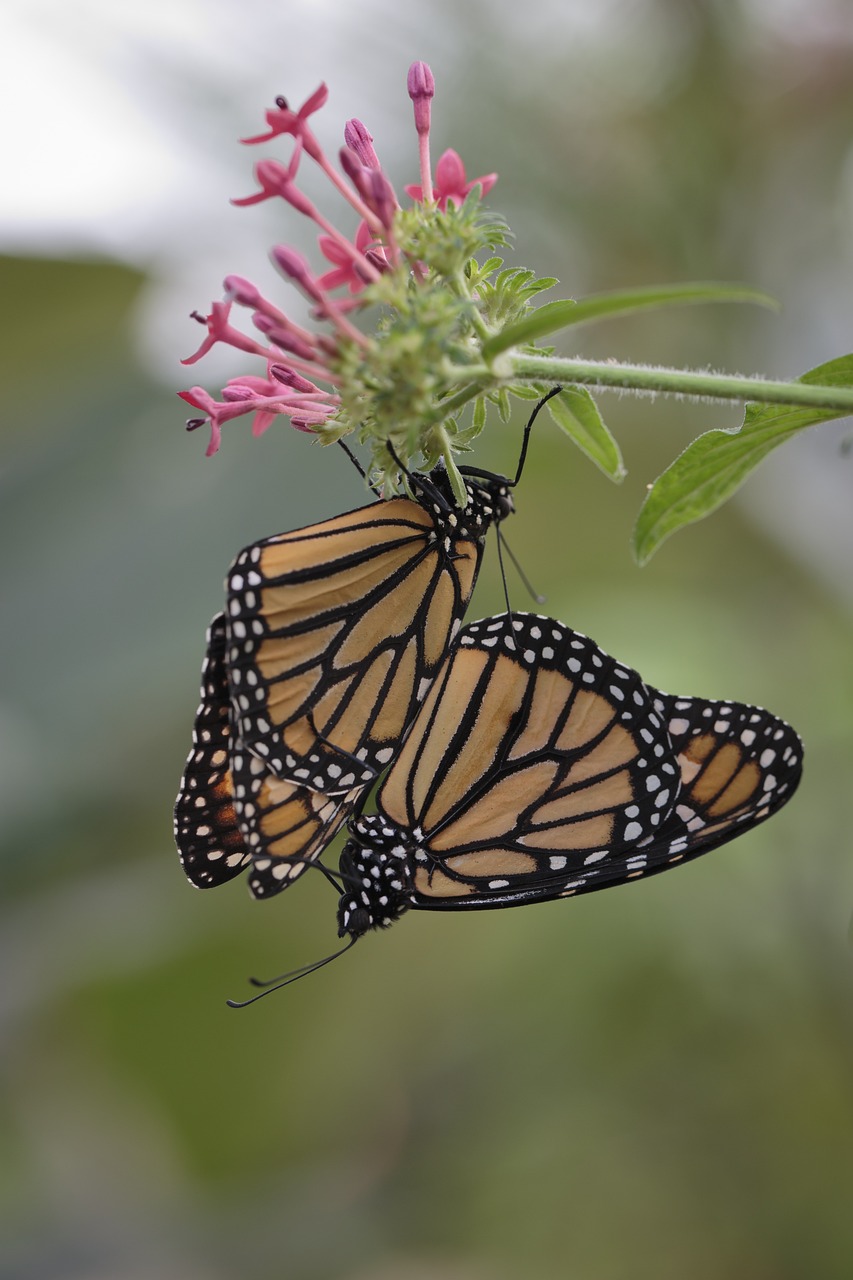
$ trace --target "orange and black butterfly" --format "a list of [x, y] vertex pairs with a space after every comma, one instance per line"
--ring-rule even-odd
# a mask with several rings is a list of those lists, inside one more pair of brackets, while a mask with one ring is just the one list
[[377, 813], [352, 818], [340, 866], [339, 932], [353, 941], [372, 928], [388, 925], [409, 909], [465, 910], [506, 907], [581, 894], [654, 875], [701, 855], [766, 820], [792, 796], [802, 773], [802, 744], [791, 727], [761, 707], [667, 695], [645, 685], [639, 675], [563, 624], [531, 614], [512, 614], [476, 622], [465, 628], [422, 705], [376, 797]]
[[[251, 861], [250, 889], [260, 897], [285, 888], [329, 843], [360, 795], [390, 761], [458, 630], [476, 581], [487, 529], [512, 511], [511, 482], [500, 476], [466, 479], [470, 502], [465, 512], [453, 506], [444, 472], [416, 478], [420, 502], [402, 497], [378, 502], [326, 522], [255, 543], [240, 553], [229, 572], [227, 610], [212, 621], [192, 744], [175, 809], [175, 836], [185, 873], [194, 885], [208, 888], [236, 875]], [[277, 862], [266, 868], [261, 858], [268, 845]]]
[[537, 403], [526, 426], [515, 479], [461, 467], [468, 500], [464, 510], [457, 506], [443, 465], [426, 476], [404, 472], [414, 498], [394, 497], [305, 528], [263, 539], [241, 551], [227, 578], [227, 667], [234, 737], [276, 777], [334, 796], [371, 784], [390, 761], [448, 651], [461, 624], [478, 576], [486, 533], [514, 510], [512, 492], [521, 477], [532, 426], [541, 407], [561, 389], [557, 387]]
[[[239, 554], [228, 574], [226, 614], [213, 619], [193, 742], [175, 809], [175, 835], [184, 868], [193, 884], [210, 886], [239, 873], [246, 857], [252, 862], [251, 891], [266, 896], [287, 886], [325, 848], [364, 790], [390, 762], [453, 641], [476, 583], [486, 532], [514, 510], [511, 493], [520, 480], [533, 421], [556, 388], [537, 403], [526, 426], [515, 479], [462, 467], [469, 502], [464, 510], [457, 507], [443, 466], [426, 476], [404, 472], [416, 500], [400, 497], [374, 503], [328, 521], [254, 543]], [[300, 857], [296, 862], [263, 864], [268, 845], [274, 858]]]
[[513, 511], [510, 484], [504, 477], [468, 478], [469, 505], [464, 512], [454, 505], [444, 472], [433, 472], [430, 477], [416, 477], [418, 501], [403, 497], [380, 501], [316, 525], [265, 539], [246, 548], [237, 557], [227, 579], [227, 668], [235, 738], [275, 776], [333, 796], [369, 784], [389, 763], [456, 635], [476, 582], [487, 529]]

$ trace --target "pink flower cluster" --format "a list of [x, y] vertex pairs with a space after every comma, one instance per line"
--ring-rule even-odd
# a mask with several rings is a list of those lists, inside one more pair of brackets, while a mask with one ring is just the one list
[[[279, 414], [288, 417], [293, 427], [310, 433], [336, 414], [340, 405], [333, 359], [340, 340], [366, 345], [368, 340], [348, 316], [361, 305], [361, 291], [404, 260], [394, 233], [394, 216], [400, 204], [375, 152], [371, 135], [359, 120], [349, 120], [344, 131], [345, 146], [339, 152], [340, 172], [330, 163], [308, 121], [326, 102], [329, 90], [322, 84], [296, 112], [281, 97], [266, 114], [267, 132], [241, 140], [250, 146], [290, 134], [295, 141], [289, 164], [266, 158], [254, 167], [259, 190], [232, 203], [240, 207], [279, 197], [317, 224], [319, 249], [332, 268], [317, 277], [301, 254], [284, 245], [275, 246], [270, 253], [274, 266], [312, 301], [314, 317], [331, 325], [331, 331], [314, 332], [293, 321], [246, 279], [232, 275], [224, 280], [225, 301], [213, 302], [209, 316], [192, 313], [208, 332], [197, 351], [181, 363], [194, 365], [219, 341], [265, 360], [267, 376], [242, 376], [228, 381], [218, 401], [199, 385], [178, 394], [205, 416], [187, 421], [189, 431], [209, 424], [211, 433], [207, 456], [219, 451], [223, 423], [247, 413], [254, 414], [253, 435], [261, 435]], [[484, 196], [496, 182], [496, 173], [469, 180], [457, 152], [447, 149], [438, 162], [433, 183], [429, 151], [430, 111], [435, 82], [427, 64], [416, 61], [409, 70], [408, 85], [418, 135], [421, 184], [406, 186], [406, 193], [416, 201], [446, 209], [450, 201], [460, 205], [476, 185]], [[318, 165], [361, 219], [351, 240], [334, 226], [296, 184], [303, 153]], [[248, 336], [230, 323], [233, 305], [248, 309], [258, 337]]]

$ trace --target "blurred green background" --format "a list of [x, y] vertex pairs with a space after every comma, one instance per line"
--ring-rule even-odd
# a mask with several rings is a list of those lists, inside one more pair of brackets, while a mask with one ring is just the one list
[[[333, 91], [317, 129], [333, 152], [349, 115], [364, 117], [397, 187], [418, 178], [404, 73], [412, 58], [428, 59], [437, 77], [433, 158], [452, 144], [473, 174], [500, 171], [491, 200], [517, 233], [513, 262], [561, 277], [560, 295], [686, 279], [748, 280], [781, 298], [782, 316], [726, 307], [675, 312], [584, 331], [563, 352], [790, 376], [850, 350], [853, 313], [853, 11], [845, 0], [611, 0], [601, 5], [428, 0], [418, 5], [154, 0], [134, 15], [105, 3], [11, 3], [4, 212], [0, 211], [4, 373], [0, 798], [3, 804], [0, 1173], [0, 1274], [28, 1280], [721, 1280], [847, 1280], [853, 1272], [853, 865], [849, 798], [853, 765], [853, 466], [845, 421], [816, 430], [772, 459], [733, 505], [674, 539], [642, 573], [630, 561], [627, 539], [646, 484], [698, 431], [739, 421], [738, 409], [600, 397], [631, 474], [615, 489], [548, 427], [537, 430], [508, 538], [551, 610], [669, 690], [761, 702], [792, 721], [806, 740], [806, 775], [796, 800], [769, 824], [678, 874], [582, 900], [476, 916], [415, 913], [328, 969], [241, 1014], [225, 1008], [251, 973], [275, 973], [320, 957], [335, 947], [334, 897], [318, 875], [270, 904], [251, 903], [241, 884], [199, 894], [184, 881], [171, 841], [171, 806], [189, 743], [206, 623], [220, 606], [226, 564], [245, 542], [362, 504], [363, 490], [344, 458], [284, 429], [253, 442], [241, 424], [226, 431], [222, 453], [208, 461], [173, 391], [198, 379], [215, 390], [236, 363], [183, 371], [176, 364], [199, 340], [186, 312], [207, 306], [227, 271], [271, 281], [263, 255], [277, 238], [309, 246], [309, 231], [284, 209], [231, 210], [226, 199], [251, 191], [251, 154], [233, 141], [254, 131], [277, 92], [300, 102], [324, 78]], [[484, 438], [477, 462], [512, 470], [522, 418]], [[488, 550], [473, 615], [503, 607], [494, 546]]]

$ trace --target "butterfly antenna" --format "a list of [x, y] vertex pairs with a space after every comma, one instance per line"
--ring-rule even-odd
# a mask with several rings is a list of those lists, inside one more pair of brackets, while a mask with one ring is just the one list
[[538, 401], [532, 412], [524, 430], [522, 445], [515, 478], [510, 484], [511, 489], [516, 487], [520, 480], [525, 463], [529, 442], [532, 427], [539, 412], [547, 402], [562, 391], [562, 385], [557, 385]]
[[315, 868], [322, 873], [326, 879], [338, 893], [341, 893], [341, 888], [339, 882], [340, 877], [339, 873], [335, 872], [328, 868], [317, 859], [307, 863], [305, 868]]
[[354, 944], [357, 938], [352, 936], [344, 947], [321, 960], [292, 971], [277, 978], [264, 981], [253, 978], [249, 978], [250, 984], [264, 988], [259, 993], [243, 1001], [236, 1001], [229, 999], [225, 1002], [230, 1008], [239, 1009], [247, 1007], [260, 999], [321, 968], [346, 953]]
[[530, 596], [535, 603], [541, 605], [546, 603], [546, 597], [537, 592], [531, 583], [518, 560], [512, 551], [508, 542], [500, 533], [500, 526], [496, 526], [496, 530], [498, 534], [499, 546], [501, 541], [506, 552]]
[[392, 459], [401, 473], [406, 479], [413, 494], [417, 492], [419, 485], [422, 489], [427, 488], [431, 494], [434, 490], [425, 477], [415, 475], [401, 460], [390, 441], [386, 441], [385, 446]]
[[380, 496], [376, 487], [368, 478], [367, 473], [359, 460], [351, 449], [342, 438], [338, 443], [359, 473], [362, 478], [376, 497]]
[[503, 555], [502, 551], [504, 544], [499, 525], [495, 525], [497, 540], [499, 564], [505, 599], [507, 613], [511, 629], [513, 620], [512, 609], [510, 603], [508, 587], [503, 559]]

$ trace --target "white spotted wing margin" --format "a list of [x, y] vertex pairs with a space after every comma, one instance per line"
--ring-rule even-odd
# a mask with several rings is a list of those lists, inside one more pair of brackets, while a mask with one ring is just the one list
[[802, 746], [792, 728], [769, 712], [742, 704], [673, 697], [647, 687], [635, 671], [610, 657], [586, 637], [555, 621], [525, 613], [472, 623], [460, 633], [458, 645], [431, 690], [378, 796], [378, 810], [411, 844], [411, 907], [426, 909], [496, 908], [590, 892], [661, 872], [717, 847], [770, 817], [792, 795], [801, 774]]
[[230, 737], [228, 683], [225, 663], [226, 631], [224, 613], [213, 618], [207, 633], [207, 649], [201, 677], [201, 699], [193, 726], [192, 747], [187, 760], [174, 810], [174, 833], [182, 868], [192, 884], [200, 888], [215, 887], [235, 878], [251, 861], [236, 819], [229, 756]]

